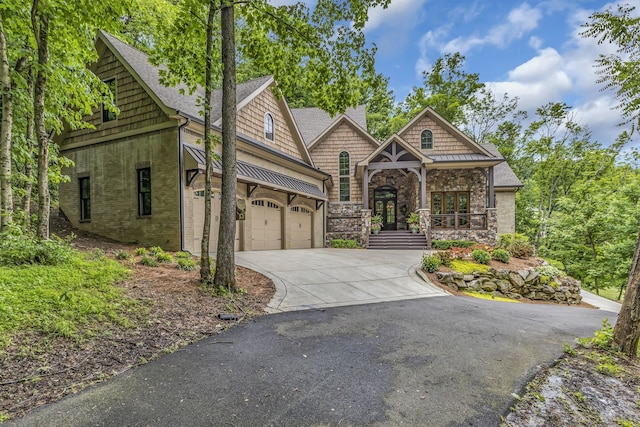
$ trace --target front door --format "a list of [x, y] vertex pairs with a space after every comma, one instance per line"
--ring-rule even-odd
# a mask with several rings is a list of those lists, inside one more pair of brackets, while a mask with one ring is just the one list
[[397, 230], [397, 189], [390, 186], [383, 186], [375, 189], [374, 192], [374, 215], [381, 215], [383, 221], [382, 230]]

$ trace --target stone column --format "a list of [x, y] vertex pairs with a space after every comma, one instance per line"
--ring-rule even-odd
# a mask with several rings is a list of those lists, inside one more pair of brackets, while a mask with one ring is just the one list
[[430, 209], [417, 209], [420, 217], [420, 232], [425, 234], [426, 240], [426, 249], [431, 250], [431, 238], [430, 215]]
[[364, 248], [368, 247], [368, 240], [370, 232], [371, 226], [371, 209], [362, 209], [361, 214], [362, 221], [361, 222], [362, 226], [361, 227], [360, 243]]
[[486, 243], [494, 246], [497, 241], [497, 209], [495, 208], [489, 208], [486, 210], [487, 214], [487, 233], [486, 240], [490, 243]]

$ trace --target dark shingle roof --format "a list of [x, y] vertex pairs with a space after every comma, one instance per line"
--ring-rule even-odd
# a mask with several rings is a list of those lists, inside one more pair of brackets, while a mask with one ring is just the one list
[[[313, 141], [336, 121], [340, 118], [340, 115], [332, 117], [326, 111], [313, 107], [311, 108], [305, 108], [291, 109], [294, 118], [306, 145], [308, 145]], [[349, 108], [345, 111], [345, 115], [347, 116], [365, 130], [367, 130], [366, 113], [365, 105], [361, 105], [355, 108]]]
[[[506, 161], [500, 163], [494, 167], [494, 187], [521, 187], [524, 186]], [[485, 143], [480, 145], [492, 154], [496, 156], [502, 157], [497, 148], [494, 144]]]
[[[200, 109], [197, 102], [198, 97], [204, 97], [204, 90], [200, 87], [190, 96], [185, 86], [167, 87], [161, 84], [159, 70], [165, 68], [155, 66], [149, 63], [147, 55], [110, 34], [103, 31], [102, 34], [105, 38], [131, 67], [138, 76], [160, 100], [166, 107], [177, 110], [195, 118], [200, 117]], [[240, 103], [273, 77], [265, 76], [237, 85], [237, 102]], [[216, 122], [221, 116], [222, 94], [221, 88], [212, 92], [212, 122]], [[180, 94], [180, 89], [184, 89], [184, 94]]]
[[[322, 199], [326, 199], [324, 192], [316, 185], [301, 180], [241, 161], [237, 161], [237, 174], [239, 180], [245, 179], [251, 182], [263, 183], [275, 185], [279, 187], [291, 190], [295, 193], [299, 194], [308, 195]], [[187, 144], [184, 147], [188, 154], [192, 156], [199, 164], [205, 165], [205, 152], [202, 148]], [[214, 159], [213, 163], [213, 167], [216, 172], [221, 172], [222, 164], [220, 159]]]

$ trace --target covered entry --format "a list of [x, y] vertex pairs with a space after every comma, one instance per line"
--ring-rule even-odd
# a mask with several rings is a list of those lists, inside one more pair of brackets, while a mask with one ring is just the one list
[[382, 218], [382, 230], [397, 230], [397, 189], [390, 186], [382, 186], [374, 189], [374, 215], [380, 215]]
[[282, 249], [282, 208], [273, 202], [265, 200], [253, 200], [251, 203], [251, 222], [252, 250], [259, 250]]

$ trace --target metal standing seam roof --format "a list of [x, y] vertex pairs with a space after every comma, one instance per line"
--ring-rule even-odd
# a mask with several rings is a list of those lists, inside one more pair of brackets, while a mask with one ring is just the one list
[[[276, 172], [242, 161], [237, 161], [237, 168], [238, 178], [243, 178], [252, 182], [264, 183], [271, 184], [291, 190], [296, 193], [312, 196], [323, 200], [327, 198], [326, 194], [316, 185]], [[188, 154], [192, 156], [200, 166], [205, 164], [205, 153], [204, 149], [188, 144], [183, 145]], [[216, 157], [213, 161], [213, 168], [221, 172], [222, 168], [222, 160]]]

